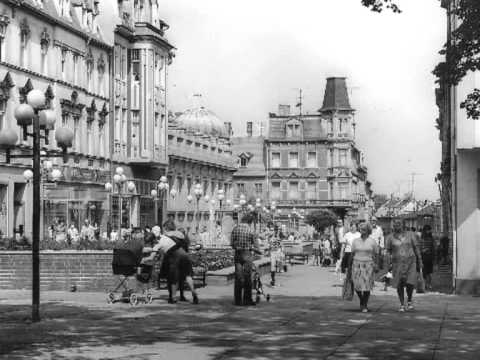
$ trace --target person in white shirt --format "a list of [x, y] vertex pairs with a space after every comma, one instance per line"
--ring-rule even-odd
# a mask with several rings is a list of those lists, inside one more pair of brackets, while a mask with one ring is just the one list
[[361, 237], [360, 231], [358, 233], [357, 223], [351, 222], [349, 230], [344, 236], [341, 243], [341, 274], [345, 274], [349, 266], [351, 257], [352, 245], [354, 240]]
[[383, 268], [383, 265], [385, 253], [385, 242], [382, 228], [377, 224], [377, 219], [378, 218], [374, 217], [371, 219], [372, 231], [371, 237], [375, 240], [375, 241], [379, 250], [378, 258], [380, 263], [378, 267]]

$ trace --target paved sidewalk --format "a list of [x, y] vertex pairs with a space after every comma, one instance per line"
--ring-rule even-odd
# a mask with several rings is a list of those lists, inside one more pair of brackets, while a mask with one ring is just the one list
[[307, 266], [294, 266], [290, 271], [278, 276], [279, 287], [271, 288], [265, 285], [265, 291], [273, 296], [271, 302], [262, 301], [258, 307], [236, 307], [232, 305], [232, 287], [212, 286], [200, 290], [200, 305], [185, 304], [167, 305], [164, 292], [157, 293], [158, 299], [148, 305], [141, 304], [134, 308], [122, 303], [106, 305], [105, 294], [95, 293], [48, 292], [42, 294], [42, 322], [34, 324], [28, 322], [30, 295], [27, 291], [0, 291], [0, 358], [13, 359], [264, 359], [478, 359], [480, 351], [480, 298], [433, 294], [415, 296], [416, 311], [401, 314], [397, 312], [398, 305], [393, 289], [386, 292], [375, 290], [370, 303], [371, 313], [363, 314], [358, 311], [358, 301], [344, 302], [339, 298], [341, 290], [337, 276], [329, 269]]

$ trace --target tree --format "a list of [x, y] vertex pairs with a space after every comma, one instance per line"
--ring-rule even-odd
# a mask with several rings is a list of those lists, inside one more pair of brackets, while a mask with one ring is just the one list
[[314, 227], [317, 232], [323, 233], [325, 229], [332, 225], [336, 224], [337, 220], [337, 216], [330, 210], [326, 209], [319, 209], [321, 210], [316, 210], [306, 215], [305, 219], [305, 223]]
[[388, 9], [394, 12], [395, 13], [400, 13], [401, 11], [399, 7], [396, 4], [394, 0], [361, 0], [363, 6], [365, 6], [375, 12], [382, 12], [384, 8]]

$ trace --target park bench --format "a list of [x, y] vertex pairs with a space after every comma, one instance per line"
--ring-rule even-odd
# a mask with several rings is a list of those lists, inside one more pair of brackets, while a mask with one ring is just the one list
[[288, 263], [292, 265], [292, 261], [300, 261], [305, 264], [308, 263], [309, 259], [313, 254], [313, 244], [300, 244], [284, 243], [283, 246], [284, 246], [285, 258]]

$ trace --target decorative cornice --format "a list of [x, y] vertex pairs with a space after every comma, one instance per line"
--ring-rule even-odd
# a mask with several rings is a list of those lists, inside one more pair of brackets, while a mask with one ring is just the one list
[[22, 88], [19, 89], [20, 99], [20, 103], [26, 103], [26, 97], [28, 93], [32, 90], [33, 90], [33, 86], [31, 80], [29, 79], [28, 78], [25, 84]]
[[4, 14], [0, 15], [0, 37], [3, 38], [5, 37], [6, 30], [10, 22], [10, 19], [6, 13], [2, 13]]
[[82, 111], [85, 106], [84, 104], [78, 104], [78, 93], [74, 90], [71, 95], [71, 99], [61, 99], [60, 102], [62, 110], [62, 114], [71, 114], [74, 116], [81, 116]]

